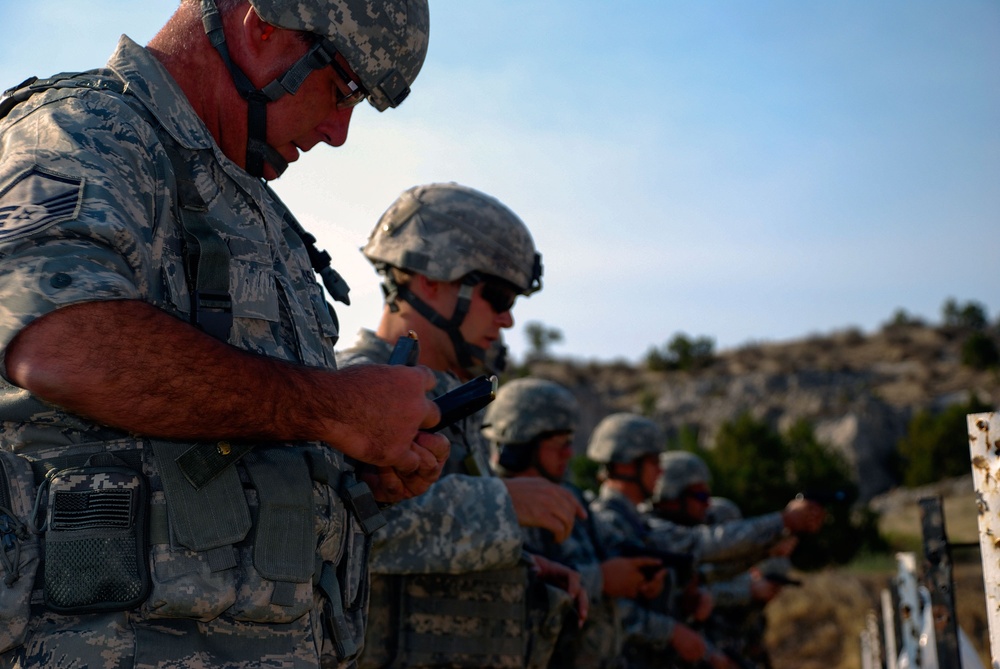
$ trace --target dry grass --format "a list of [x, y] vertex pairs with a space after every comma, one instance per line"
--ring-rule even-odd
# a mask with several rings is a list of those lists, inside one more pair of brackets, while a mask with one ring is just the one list
[[[829, 570], [822, 573], [807, 575], [801, 588], [787, 588], [767, 607], [768, 631], [766, 640], [775, 669], [861, 669], [859, 637], [870, 610], [880, 611], [880, 593], [892, 576], [891, 572], [862, 574], [848, 570]], [[956, 564], [954, 571], [955, 597], [959, 624], [977, 650], [984, 666], [990, 666], [989, 637], [983, 588], [981, 565], [977, 562]]]
[[[767, 645], [771, 651], [775, 669], [861, 669], [859, 636], [864, 627], [869, 610], [880, 612], [880, 594], [895, 574], [895, 564], [892, 555], [881, 558], [876, 569], [846, 568], [804, 575], [802, 588], [787, 588], [767, 607], [768, 625]], [[989, 635], [981, 564], [978, 550], [952, 549], [954, 592], [958, 623], [977, 650], [984, 666], [990, 666]], [[896, 549], [922, 553], [919, 508], [914, 500], [897, 503], [882, 515], [880, 525], [883, 534], [892, 540]], [[944, 496], [945, 524], [951, 544], [978, 542], [978, 519], [973, 494]]]

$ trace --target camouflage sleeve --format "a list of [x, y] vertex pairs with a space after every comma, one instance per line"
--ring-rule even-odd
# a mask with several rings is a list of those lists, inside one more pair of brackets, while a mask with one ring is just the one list
[[625, 543], [636, 540], [632, 527], [614, 511], [596, 504], [591, 504], [588, 510], [594, 517], [594, 526], [600, 542], [605, 548], [619, 546]]
[[370, 566], [372, 572], [381, 574], [458, 573], [510, 567], [516, 565], [522, 553], [522, 535], [509, 495], [502, 481], [496, 478], [450, 475], [442, 478], [423, 494], [395, 505], [384, 511], [388, 523], [375, 535]]
[[50, 91], [15, 109], [0, 127], [0, 370], [8, 343], [30, 322], [60, 307], [88, 300], [134, 299], [148, 295], [151, 278], [151, 236], [158, 213], [169, 208], [169, 198], [157, 192], [156, 177], [170, 168], [164, 153], [155, 156], [149, 147], [158, 145], [155, 135], [124, 103], [112, 96], [93, 93], [67, 97], [66, 92]]
[[730, 608], [746, 606], [751, 603], [751, 578], [749, 573], [744, 573], [731, 580], [717, 582], [709, 584], [707, 588], [713, 599], [714, 606], [718, 608]]
[[704, 562], [714, 562], [734, 560], [749, 560], [754, 562], [766, 556], [766, 550], [783, 536], [784, 525], [780, 512], [715, 525], [683, 526], [664, 521], [650, 521], [651, 530], [646, 539], [659, 549], [693, 554], [697, 560]]
[[586, 591], [591, 602], [599, 601], [603, 594], [603, 574], [600, 565], [597, 561], [583, 522], [578, 519], [570, 536], [560, 544], [556, 544], [552, 533], [542, 528], [522, 527], [525, 549], [531, 553], [543, 556], [570, 567], [580, 574], [582, 586]]
[[667, 650], [671, 646], [670, 642], [676, 622], [672, 616], [649, 609], [631, 599], [617, 599], [625, 641], [626, 644], [634, 644], [654, 650]]

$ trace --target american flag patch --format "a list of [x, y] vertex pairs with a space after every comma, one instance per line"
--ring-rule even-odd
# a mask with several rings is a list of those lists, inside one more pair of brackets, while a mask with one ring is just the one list
[[71, 220], [77, 216], [83, 197], [83, 179], [51, 174], [33, 167], [0, 194], [0, 241], [8, 241], [31, 234], [60, 221]]

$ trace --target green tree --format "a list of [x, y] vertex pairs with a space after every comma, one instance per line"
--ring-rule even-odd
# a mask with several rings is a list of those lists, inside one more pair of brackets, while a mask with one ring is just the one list
[[850, 466], [844, 457], [816, 439], [811, 425], [804, 421], [797, 422], [784, 436], [747, 413], [721, 426], [714, 448], [704, 455], [713, 473], [713, 492], [734, 500], [748, 517], [781, 510], [797, 493], [819, 497], [827, 510], [827, 522], [819, 534], [802, 537], [794, 555], [795, 565], [806, 570], [833, 563], [846, 563], [860, 550], [881, 548], [884, 544], [878, 534], [877, 517], [853, 506], [858, 494]]
[[738, 502], [746, 515], [756, 515], [774, 510], [784, 505], [794, 494], [794, 489], [788, 478], [789, 450], [779, 434], [762, 421], [755, 419], [747, 412], [733, 421], [722, 425], [716, 438], [715, 445], [711, 450], [711, 467], [713, 474], [713, 491], [717, 494], [731, 498]]
[[714, 358], [714, 340], [706, 336], [702, 336], [692, 339], [683, 333], [678, 333], [661, 348], [652, 348], [647, 352], [645, 360], [647, 366], [651, 371], [693, 370], [702, 368], [709, 365]]
[[909, 487], [920, 486], [948, 478], [967, 474], [971, 472], [968, 448], [966, 415], [993, 410], [975, 396], [966, 402], [952, 405], [939, 412], [921, 410], [912, 418], [908, 426], [907, 435], [898, 442], [898, 450], [902, 458], [902, 482]]
[[1000, 366], [1000, 351], [994, 338], [985, 332], [977, 331], [969, 335], [962, 344], [961, 351], [961, 359], [963, 364], [977, 370], [984, 370]]
[[582, 490], [590, 491], [596, 493], [599, 487], [599, 483], [597, 477], [600, 465], [581, 454], [572, 457], [569, 464], [569, 481]]
[[942, 309], [943, 321], [945, 326], [976, 330], [985, 328], [987, 320], [985, 307], [980, 303], [973, 301], [967, 302], [962, 306], [953, 298], [949, 298], [945, 303]]
[[536, 321], [526, 323], [524, 327], [524, 332], [529, 344], [528, 359], [541, 360], [548, 359], [551, 345], [563, 341], [563, 335], [562, 331], [556, 328], [548, 327], [541, 323]]

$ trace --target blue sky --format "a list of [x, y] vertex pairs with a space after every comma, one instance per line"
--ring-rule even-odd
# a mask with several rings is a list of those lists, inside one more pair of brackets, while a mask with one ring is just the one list
[[[521, 325], [534, 319], [564, 332], [555, 353], [589, 359], [637, 359], [678, 332], [714, 338], [719, 349], [754, 341], [779, 341], [851, 327], [874, 331], [899, 308], [935, 322], [946, 298], [980, 301], [993, 321], [1000, 317], [1000, 7], [994, 0], [802, 2], [798, 0], [597, 0], [486, 3], [470, 0], [431, 0], [431, 46], [427, 62], [404, 106], [382, 114], [359, 107], [344, 148], [318, 147], [301, 159], [274, 186], [329, 251], [352, 288], [352, 307], [338, 309], [346, 340], [358, 327], [375, 324], [381, 309], [377, 278], [358, 250], [381, 213], [402, 190], [419, 183], [454, 180], [497, 196], [526, 221], [545, 259], [544, 291], [518, 303], [508, 340], [516, 356], [525, 351]], [[0, 52], [0, 83], [4, 88], [28, 76], [102, 65], [122, 31], [144, 44], [173, 11], [174, 0], [35, 0], [0, 4], [5, 36]]]

